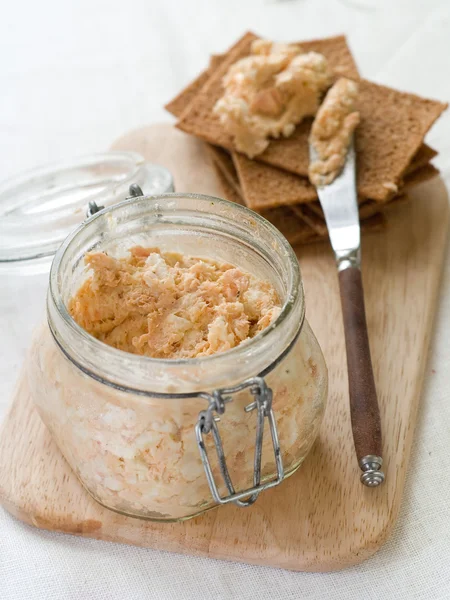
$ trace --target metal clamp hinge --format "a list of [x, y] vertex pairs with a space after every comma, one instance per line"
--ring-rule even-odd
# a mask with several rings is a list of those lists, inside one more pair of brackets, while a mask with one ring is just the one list
[[[279, 484], [284, 479], [284, 471], [275, 418], [272, 408], [272, 391], [261, 377], [255, 377], [245, 381], [237, 386], [225, 389], [215, 390], [212, 394], [204, 393], [198, 394], [209, 401], [208, 409], [200, 412], [198, 421], [195, 428], [196, 436], [201, 458], [212, 495], [215, 501], [220, 504], [232, 502], [242, 507], [253, 504], [261, 492]], [[253, 487], [239, 492], [235, 491], [227, 466], [222, 442], [216, 421], [220, 419], [213, 414], [222, 415], [225, 411], [225, 404], [232, 401], [231, 394], [249, 388], [255, 400], [245, 407], [245, 412], [257, 411], [256, 437], [254, 461]], [[261, 472], [262, 452], [265, 418], [268, 419], [277, 471], [277, 477], [270, 481], [261, 483]], [[204, 441], [204, 436], [212, 433], [221, 474], [229, 494], [225, 497], [221, 496], [213, 474]]]
[[[88, 210], [87, 208], [86, 215], [87, 219], [88, 219], [98, 212], [99, 212], [106, 207], [102, 205], [99, 207], [95, 201], [90, 201], [88, 205]], [[129, 188], [129, 194], [131, 195], [126, 198], [127, 200], [133, 198], [140, 197], [144, 195], [142, 190], [140, 186], [136, 184], [132, 184]]]

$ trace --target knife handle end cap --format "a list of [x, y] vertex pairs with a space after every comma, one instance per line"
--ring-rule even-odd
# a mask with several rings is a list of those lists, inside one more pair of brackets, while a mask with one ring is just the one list
[[382, 458], [378, 456], [372, 455], [368, 455], [364, 457], [359, 461], [360, 467], [363, 472], [360, 478], [361, 483], [368, 487], [376, 487], [380, 485], [384, 482], [385, 478], [384, 472], [380, 470], [383, 462]]

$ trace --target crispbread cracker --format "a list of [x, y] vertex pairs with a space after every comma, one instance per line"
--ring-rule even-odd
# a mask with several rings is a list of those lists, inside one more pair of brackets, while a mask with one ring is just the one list
[[[361, 196], [381, 201], [385, 201], [394, 195], [413, 156], [421, 145], [424, 135], [446, 107], [443, 103], [425, 99], [362, 80], [360, 84], [359, 106], [361, 114], [361, 123], [356, 132], [356, 144], [358, 159], [358, 191]], [[214, 103], [222, 96], [222, 78], [232, 63], [248, 54], [254, 35], [246, 34], [231, 51], [226, 54], [224, 60], [183, 113], [177, 126], [185, 131], [212, 143], [233, 150], [231, 138], [223, 129], [218, 118], [213, 112]], [[258, 156], [259, 160], [303, 176], [307, 175], [309, 161], [307, 141], [311, 119], [300, 124], [290, 138], [271, 141], [266, 151]], [[339, 70], [339, 74], [357, 78], [358, 74], [352, 57], [343, 37], [301, 43], [305, 50], [315, 50], [326, 55], [332, 68]]]
[[201, 73], [198, 77], [189, 84], [174, 98], [167, 104], [166, 104], [164, 108], [173, 115], [177, 117], [181, 116], [186, 108], [187, 108], [198, 93], [209, 79], [213, 71], [212, 69], [208, 68]]
[[428, 164], [417, 170], [405, 177], [403, 185], [402, 190], [409, 190], [416, 185], [423, 183], [433, 178], [439, 174], [439, 170], [433, 164]]
[[[316, 227], [312, 227], [312, 223], [305, 220], [304, 210], [305, 206], [300, 206], [300, 212], [296, 213], [297, 207], [280, 207], [261, 212], [264, 217], [271, 221], [285, 236], [291, 244], [304, 244], [322, 240], [328, 239], [328, 231], [325, 225], [321, 225], [320, 230], [315, 228], [320, 224], [316, 223]], [[361, 232], [377, 231], [383, 229], [387, 223], [386, 217], [383, 213], [379, 213], [364, 219], [361, 223]], [[297, 234], [298, 238], [294, 238]]]
[[291, 210], [290, 207], [277, 207], [279, 208], [270, 209], [261, 213], [263, 217], [270, 221], [278, 229], [282, 232], [291, 245], [312, 243], [326, 238], [320, 236]]
[[366, 219], [370, 218], [377, 214], [381, 213], [385, 214], [392, 208], [404, 203], [408, 200], [408, 195], [401, 193], [403, 194], [399, 194], [386, 203], [381, 203], [373, 201], [367, 201], [359, 206], [359, 214], [362, 221]]
[[247, 206], [257, 211], [282, 205], [288, 205], [309, 202], [318, 198], [315, 189], [306, 179], [270, 166], [253, 161], [237, 153], [229, 153], [224, 149], [208, 144], [209, 150], [220, 169], [229, 182], [244, 198]]
[[221, 148], [207, 144], [207, 147], [212, 159], [228, 182], [242, 198], [242, 202], [244, 202], [241, 188], [236, 170], [231, 157], [229, 153]]
[[400, 188], [403, 175], [420, 147], [427, 132], [446, 107], [443, 103], [400, 92], [365, 81], [361, 81], [358, 102], [362, 120], [356, 131], [355, 137], [357, 161], [357, 180], [362, 184], [357, 186], [362, 196], [379, 201], [385, 201], [397, 193], [387, 186], [393, 184]]
[[[279, 207], [260, 212], [260, 214], [267, 219], [282, 232], [291, 245], [309, 244], [327, 239], [328, 235], [327, 229], [323, 221], [320, 230], [318, 228], [318, 222], [316, 222], [316, 227], [312, 227], [310, 221], [309, 223], [305, 220], [303, 212], [297, 212], [298, 207]], [[230, 183], [228, 178], [224, 176], [223, 172], [213, 157], [213, 165], [218, 180], [222, 188], [224, 198], [236, 203], [244, 205], [242, 197]], [[383, 215], [377, 214], [365, 219], [361, 224], [362, 231], [377, 231], [385, 227], [386, 221]], [[302, 211], [309, 209], [309, 205], [304, 205], [299, 209]]]
[[[236, 171], [229, 153], [226, 151], [217, 147], [209, 146], [212, 157], [215, 163], [223, 176], [239, 198], [239, 202], [245, 204]], [[324, 236], [327, 230], [322, 209], [317, 201], [306, 204], [298, 205], [294, 205], [290, 207], [297, 216], [319, 235]], [[403, 193], [399, 193], [387, 203], [381, 203], [370, 200], [365, 200], [360, 203], [359, 210], [360, 221], [362, 222], [375, 215], [390, 209], [394, 206], [398, 206], [400, 202], [404, 203], [408, 197]], [[418, 168], [405, 179], [408, 189], [417, 183], [422, 182], [436, 175], [437, 170], [431, 165], [426, 164], [422, 168]], [[424, 157], [431, 157], [436, 154], [432, 149], [424, 145], [423, 150], [413, 163], [417, 165], [421, 164]], [[260, 213], [265, 214], [263, 209]]]
[[[327, 228], [321, 207], [318, 203], [310, 203], [312, 204], [297, 205], [291, 207], [293, 211], [319, 235], [323, 236], [327, 234]], [[369, 220], [376, 215], [381, 213], [385, 214], [389, 209], [407, 200], [406, 194], [399, 194], [390, 201], [386, 203], [382, 203], [371, 201], [367, 201], [359, 205], [359, 215], [361, 227]]]
[[[387, 202], [383, 203], [371, 200], [363, 200], [359, 205], [359, 210], [360, 220], [363, 221], [379, 213], [384, 213], [393, 207], [408, 200], [407, 192], [416, 185], [423, 183], [433, 178], [439, 174], [439, 170], [431, 164], [427, 164], [422, 167], [417, 169], [405, 177], [404, 184], [397, 195]], [[306, 208], [315, 215], [315, 217], [324, 223], [324, 214], [319, 202], [314, 202], [309, 204], [294, 208], [302, 210]], [[320, 231], [320, 225], [315, 229]]]
[[[359, 204], [359, 215], [361, 224], [366, 220], [376, 214], [384, 213], [397, 204], [402, 203], [408, 200], [407, 194], [402, 192], [398, 194], [389, 201], [385, 203], [381, 203], [371, 200], [366, 200]], [[295, 210], [304, 212], [307, 208], [307, 215], [315, 215], [310, 217], [311, 226], [318, 231], [321, 231], [325, 225], [325, 221], [324, 214], [319, 202], [315, 202], [305, 205], [291, 207]], [[307, 216], [305, 220], [309, 220]]]
[[[233, 151], [232, 156], [238, 174], [243, 196], [247, 205], [252, 209], [256, 210], [283, 205], [293, 205], [307, 203], [317, 199], [317, 194], [315, 189], [306, 178], [289, 173], [280, 169], [251, 160]], [[426, 165], [429, 159], [434, 157], [437, 153], [431, 148], [423, 144], [413, 160], [405, 175], [407, 178], [418, 169]]]
[[[405, 179], [404, 184], [399, 193], [386, 203], [381, 203], [371, 200], [364, 200], [359, 205], [359, 214], [361, 223], [375, 215], [380, 213], [384, 213], [392, 208], [404, 203], [408, 200], [407, 192], [416, 185], [423, 183], [433, 178], [439, 174], [439, 170], [431, 164], [426, 164], [422, 167], [417, 169], [408, 175]], [[323, 211], [318, 201], [299, 207], [293, 207], [298, 214], [306, 209], [314, 214], [315, 218], [311, 220], [311, 224], [316, 224], [315, 231], [321, 231], [321, 227], [320, 222], [325, 223]]]
[[388, 222], [384, 213], [385, 212], [380, 212], [380, 213], [363, 220], [361, 223], [361, 233], [379, 231], [385, 229], [388, 224]]
[[431, 147], [426, 144], [422, 144], [417, 152], [414, 156], [410, 164], [405, 172], [405, 176], [422, 167], [426, 166], [431, 160], [437, 156], [438, 152]]
[[327, 235], [327, 226], [325, 220], [320, 216], [316, 214], [314, 210], [311, 210], [310, 205], [304, 204], [306, 205], [295, 205], [291, 207], [295, 214], [307, 224], [313, 230], [319, 235], [323, 237]]
[[310, 202], [317, 199], [317, 192], [308, 179], [250, 159], [233, 151], [232, 156], [238, 175], [246, 205], [255, 210], [259, 210], [284, 205], [290, 205]]
[[216, 162], [215, 162], [213, 158], [213, 167], [223, 193], [223, 197], [227, 200], [245, 206], [242, 197], [229, 182], [227, 178], [226, 178]]
[[[183, 112], [195, 97], [218, 67], [223, 61], [225, 55], [221, 54], [217, 55], [211, 55], [208, 68], [203, 71], [174, 98], [164, 107], [167, 111], [177, 117], [181, 116]], [[235, 43], [229, 50], [228, 52], [232, 51], [236, 45]]]
[[223, 59], [222, 55], [214, 55], [210, 57], [210, 63], [207, 69], [203, 71], [189, 84], [178, 93], [177, 96], [164, 106], [167, 111], [178, 119], [188, 107], [201, 89], [204, 86]]
[[[260, 213], [281, 231], [291, 245], [310, 243], [322, 239], [317, 234], [288, 207], [281, 207], [276, 209], [272, 209]], [[214, 162], [215, 172], [223, 191], [224, 198], [228, 200], [239, 204], [243, 204], [243, 200], [226, 178], [216, 162]]]
[[215, 145], [233, 150], [230, 136], [223, 129], [218, 118], [213, 112], [213, 107], [222, 94], [222, 78], [232, 64], [241, 58], [249, 54], [252, 41], [258, 38], [252, 33], [248, 32], [224, 55], [224, 59], [211, 76], [201, 88], [182, 114], [176, 126], [187, 133], [197, 136]]
[[224, 60], [225, 56], [224, 54], [218, 54], [214, 55], [211, 55], [210, 58], [209, 64], [208, 71], [210, 74], [214, 72]]

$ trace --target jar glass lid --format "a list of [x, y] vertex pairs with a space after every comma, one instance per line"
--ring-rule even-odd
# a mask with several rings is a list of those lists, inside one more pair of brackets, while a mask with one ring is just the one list
[[140, 154], [129, 152], [110, 152], [102, 154], [96, 154], [36, 169], [0, 183], [0, 270], [41, 270], [43, 264], [48, 266], [54, 254], [64, 239], [85, 219], [90, 203], [94, 203], [99, 207], [109, 207], [130, 196], [129, 189], [132, 184], [139, 185], [146, 195], [155, 195], [173, 191], [173, 180], [169, 171], [161, 166], [148, 164]]

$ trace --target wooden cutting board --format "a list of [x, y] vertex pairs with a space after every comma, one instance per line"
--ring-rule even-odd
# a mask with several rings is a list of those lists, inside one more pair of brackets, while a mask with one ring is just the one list
[[[336, 273], [331, 252], [326, 243], [299, 249], [299, 256], [305, 284], [308, 318], [321, 344], [329, 367], [330, 385], [329, 401], [320, 436], [301, 469], [279, 487], [262, 494], [254, 506], [248, 509], [226, 506], [182, 524], [158, 524], [121, 516], [98, 505], [84, 490], [66, 463], [31, 404], [25, 379], [21, 376], [11, 407], [0, 434], [0, 500], [8, 511], [20, 519], [41, 528], [171, 551], [306, 571], [337, 570], [365, 560], [381, 546], [391, 531], [399, 511], [424, 375], [448, 228], [448, 197], [443, 181], [436, 179], [415, 189], [410, 203], [393, 209], [388, 230], [363, 238], [363, 268], [369, 332], [383, 425], [386, 481], [381, 488], [367, 489], [359, 483], [359, 471], [353, 450], [348, 403], [344, 341]], [[147, 128], [129, 134], [114, 145], [115, 149], [134, 150], [172, 170], [178, 191], [192, 191], [222, 195], [202, 144], [166, 125]]]

